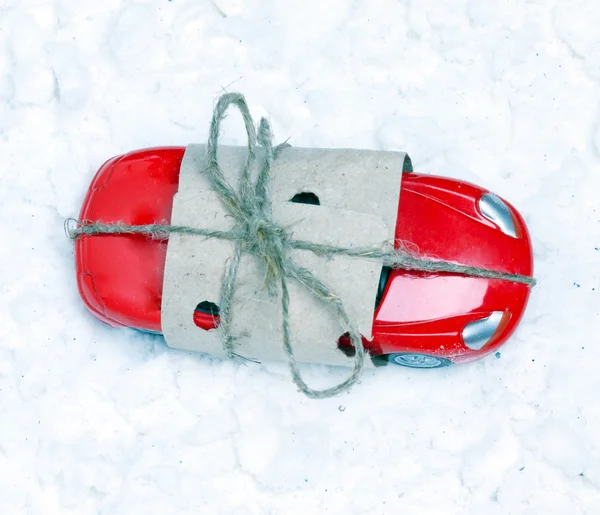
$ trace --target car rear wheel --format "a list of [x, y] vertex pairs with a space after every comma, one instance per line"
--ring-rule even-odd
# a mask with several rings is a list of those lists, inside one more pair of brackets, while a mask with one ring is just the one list
[[406, 367], [415, 368], [440, 368], [452, 365], [451, 361], [441, 357], [423, 354], [413, 353], [395, 353], [387, 355], [387, 362]]

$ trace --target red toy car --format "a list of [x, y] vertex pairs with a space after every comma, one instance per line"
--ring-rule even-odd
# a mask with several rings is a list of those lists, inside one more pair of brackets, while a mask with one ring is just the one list
[[[383, 267], [373, 319], [373, 340], [363, 342], [376, 365], [391, 363], [415, 368], [434, 368], [473, 361], [497, 350], [513, 332], [522, 316], [530, 294], [530, 287], [525, 284], [446, 273], [427, 273], [388, 269]], [[487, 268], [531, 277], [533, 272], [532, 246], [524, 221], [515, 208], [495, 195], [477, 186], [455, 180], [413, 173], [411, 164], [408, 158], [404, 166], [396, 232], [396, 238], [415, 245], [424, 255], [469, 266]], [[75, 250], [78, 287], [86, 306], [97, 318], [114, 327], [126, 326], [154, 333], [161, 333], [161, 301], [163, 278], [168, 240], [154, 240], [141, 235], [121, 235], [82, 236], [76, 242]], [[80, 220], [111, 222], [119, 221], [132, 225], [170, 222], [173, 198], [177, 191], [180, 167], [185, 147], [169, 147], [137, 151], [111, 159], [100, 168], [89, 189], [80, 214]], [[194, 319], [199, 328], [210, 329], [219, 323], [218, 306], [203, 301], [195, 310]], [[319, 203], [315, 194], [301, 194], [289, 200], [296, 202]], [[342, 336], [337, 343], [341, 352], [351, 355], [354, 351], [347, 338]]]

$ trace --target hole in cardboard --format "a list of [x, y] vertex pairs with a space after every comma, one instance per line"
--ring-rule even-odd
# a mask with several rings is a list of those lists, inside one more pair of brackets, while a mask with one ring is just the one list
[[350, 339], [349, 333], [345, 332], [339, 339], [337, 343], [338, 349], [348, 357], [354, 357], [356, 353], [355, 348]]
[[320, 201], [318, 196], [312, 192], [301, 192], [294, 195], [290, 201], [291, 202], [305, 204], [316, 205], [320, 205]]
[[[352, 343], [348, 332], [341, 335], [337, 342], [337, 347], [339, 351], [340, 351], [348, 357], [354, 357], [356, 353], [356, 349]], [[372, 344], [363, 335], [362, 341], [365, 352], [372, 352]]]
[[195, 326], [208, 331], [218, 327], [220, 320], [220, 313], [218, 305], [209, 301], [203, 301], [198, 304], [194, 310], [193, 318]]

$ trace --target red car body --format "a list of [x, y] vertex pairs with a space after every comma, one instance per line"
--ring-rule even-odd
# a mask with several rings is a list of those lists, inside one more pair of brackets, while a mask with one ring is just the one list
[[[392, 362], [402, 365], [429, 368], [473, 361], [497, 350], [514, 331], [524, 312], [530, 293], [530, 286], [503, 280], [479, 278], [449, 273], [428, 273], [384, 269], [373, 319], [372, 340], [363, 342], [377, 364]], [[456, 180], [413, 173], [409, 163], [403, 175], [395, 237], [425, 255], [470, 266], [489, 268], [508, 273], [532, 276], [533, 266], [531, 242], [524, 220], [513, 206], [482, 188]], [[95, 235], [80, 237], [75, 243], [76, 268], [79, 291], [87, 307], [97, 318], [114, 327], [125, 326], [156, 333], [161, 333], [161, 304], [163, 277], [168, 240], [159, 241], [140, 235]], [[108, 160], [96, 174], [85, 199], [80, 215], [82, 221], [122, 222], [128, 224], [169, 223], [174, 195], [177, 191], [180, 167], [185, 147], [166, 147], [137, 151]], [[213, 307], [199, 306], [193, 315], [197, 326], [207, 329], [218, 323], [218, 314]], [[352, 347], [343, 336], [338, 343], [340, 350], [352, 355]]]

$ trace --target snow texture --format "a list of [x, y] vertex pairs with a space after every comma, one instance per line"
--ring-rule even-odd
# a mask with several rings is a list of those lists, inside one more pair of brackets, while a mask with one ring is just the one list
[[[595, 0], [381, 0], [376, 2], [301, 0], [0, 0], [0, 514], [163, 514], [172, 513], [246, 515], [283, 514], [600, 514], [600, 73], [600, 4]], [[499, 354], [470, 365], [428, 372], [389, 367], [368, 372], [351, 393], [326, 401], [310, 401], [295, 391], [284, 364], [242, 365], [169, 349], [156, 337], [105, 327], [86, 312], [75, 287], [72, 243], [63, 236], [63, 219], [77, 214], [93, 174], [108, 157], [143, 147], [205, 141], [214, 101], [223, 90], [244, 92], [255, 117], [269, 115], [279, 142], [289, 137], [294, 145], [406, 150], [418, 171], [472, 180], [504, 196], [521, 210], [533, 235], [538, 283], [520, 330]], [[313, 386], [332, 385], [348, 371], [308, 365], [302, 369]], [[243, 144], [243, 125], [233, 115], [227, 122], [223, 143]]]

